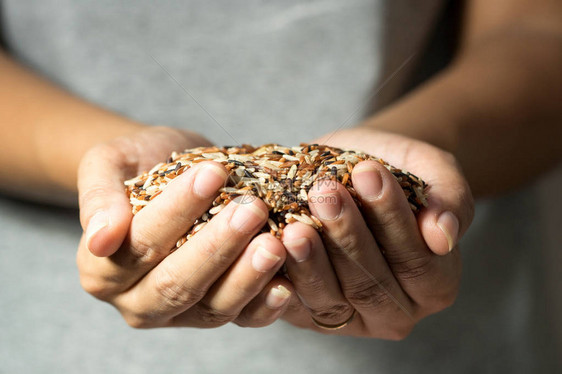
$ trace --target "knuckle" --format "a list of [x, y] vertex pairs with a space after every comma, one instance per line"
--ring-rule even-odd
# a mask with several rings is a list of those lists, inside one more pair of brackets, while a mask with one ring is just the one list
[[326, 248], [330, 255], [336, 259], [340, 259], [357, 258], [357, 257], [361, 250], [362, 244], [357, 235], [352, 233], [342, 232], [336, 236], [331, 234], [328, 238]]
[[431, 273], [432, 267], [432, 256], [422, 256], [403, 260], [396, 259], [392, 259], [386, 258], [393, 273], [398, 279], [405, 280], [417, 280], [425, 276], [429, 273]]
[[162, 259], [163, 255], [156, 249], [158, 248], [157, 243], [151, 236], [147, 231], [139, 232], [134, 233], [131, 238], [129, 245], [129, 251], [133, 256], [133, 261], [140, 263], [149, 264], [153, 264], [158, 262]]
[[314, 273], [312, 274], [297, 274], [294, 278], [294, 283], [296, 288], [302, 290], [306, 290], [307, 294], [316, 295], [320, 295], [325, 292], [325, 281], [320, 274]]
[[398, 327], [394, 327], [391, 331], [388, 332], [388, 336], [386, 337], [388, 340], [397, 341], [401, 341], [407, 338], [411, 333], [414, 327], [414, 323], [407, 323]]
[[285, 314], [290, 315], [297, 315], [302, 313], [304, 309], [304, 306], [302, 302], [298, 297], [296, 302], [291, 301], [285, 308]]
[[455, 302], [458, 294], [458, 286], [459, 285], [448, 287], [448, 288], [432, 295], [426, 296], [419, 300], [417, 303], [420, 308], [419, 311], [422, 316], [425, 316], [437, 313], [447, 308], [452, 306]]
[[228, 243], [224, 242], [220, 243], [217, 239], [225, 236], [219, 234], [218, 236], [214, 236], [200, 243], [199, 249], [207, 258], [212, 259], [212, 263], [217, 267], [222, 268], [226, 267], [230, 265], [234, 259], [230, 256], [227, 255], [228, 251], [223, 251], [223, 246], [225, 249], [228, 247]]
[[344, 295], [348, 301], [358, 309], [365, 308], [380, 308], [393, 303], [393, 298], [389, 295], [392, 289], [390, 280], [375, 282], [369, 279], [358, 283], [345, 289], [344, 290]]
[[235, 319], [231, 322], [240, 327], [256, 327], [252, 320], [246, 316], [242, 313]]
[[192, 306], [202, 298], [205, 294], [205, 290], [195, 288], [182, 283], [178, 281], [181, 277], [175, 275], [177, 272], [168, 265], [156, 273], [155, 280], [155, 291], [159, 296], [166, 309], [178, 309]]
[[446, 297], [442, 298], [441, 303], [438, 305], [440, 306], [441, 310], [443, 310], [450, 307], [455, 303], [456, 299], [456, 294], [452, 294], [454, 295], [449, 295]]
[[354, 311], [354, 310], [349, 304], [345, 303], [336, 304], [321, 308], [317, 308], [311, 312], [314, 318], [320, 321], [324, 321], [336, 323], [340, 323], [350, 316]]
[[149, 329], [159, 327], [170, 326], [170, 319], [163, 316], [159, 310], [153, 309], [144, 310], [134, 306], [133, 304], [123, 304], [118, 301], [112, 303], [119, 311], [127, 325], [136, 329]]
[[[375, 232], [379, 235], [384, 236], [387, 240], [396, 239], [387, 237], [391, 231], [395, 235], [403, 235], [403, 230], [395, 230], [398, 228], [410, 227], [410, 221], [411, 217], [403, 214], [400, 210], [392, 209], [397, 205], [393, 204], [390, 204], [390, 209], [386, 209], [379, 214], [376, 220], [373, 224], [373, 232]], [[392, 199], [397, 196], [390, 194], [386, 194], [380, 199]], [[402, 195], [399, 199], [403, 199]]]
[[131, 327], [137, 329], [150, 329], [152, 328], [169, 326], [169, 320], [161, 318], [157, 313], [151, 312], [136, 312], [126, 311], [128, 312], [121, 311], [123, 318], [127, 324]]
[[436, 298], [436, 300], [432, 303], [435, 307], [436, 311], [441, 311], [447, 308], [452, 306], [455, 303], [458, 292], [456, 291], [451, 291], [443, 294]]
[[252, 317], [241, 314], [235, 319], [231, 322], [241, 327], [253, 328], [264, 327], [269, 326], [277, 320], [277, 316], [262, 317], [258, 317], [252, 316]]
[[129, 315], [123, 317], [128, 326], [133, 328], [136, 329], [147, 329], [155, 327], [154, 323], [147, 319], [141, 316], [137, 315]]
[[80, 283], [82, 288], [89, 294], [100, 300], [104, 301], [108, 301], [117, 291], [117, 287], [115, 283], [89, 275], [80, 274]]
[[208, 326], [217, 327], [222, 326], [230, 322], [235, 320], [239, 315], [236, 313], [221, 311], [212, 307], [205, 303], [199, 303], [197, 306], [197, 312], [201, 322]]

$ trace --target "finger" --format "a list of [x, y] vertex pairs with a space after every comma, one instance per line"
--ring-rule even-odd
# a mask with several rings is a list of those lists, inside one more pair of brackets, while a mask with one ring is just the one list
[[[308, 308], [304, 306], [300, 298], [296, 297], [292, 297], [281, 316], [284, 320], [297, 327], [302, 328], [310, 329], [322, 334], [355, 336], [376, 337], [385, 337], [383, 333], [371, 334], [360, 315], [355, 315], [346, 325], [339, 328], [323, 328], [317, 325], [312, 319]], [[345, 321], [343, 320], [333, 325], [340, 325]], [[382, 327], [379, 331], [383, 331]]]
[[281, 276], [277, 276], [264, 287], [262, 292], [257, 296], [245, 307], [237, 318], [233, 322], [242, 327], [262, 327], [270, 325], [278, 319], [285, 312], [291, 301], [294, 290], [290, 282], [285, 278]]
[[139, 255], [146, 256], [148, 251], [164, 255], [169, 253], [170, 249], [174, 247], [178, 238], [186, 233], [192, 226], [195, 220], [203, 214], [211, 205], [213, 200], [216, 196], [220, 187], [224, 186], [227, 176], [226, 168], [218, 162], [209, 161], [197, 164], [186, 172], [175, 178], [168, 184], [161, 194], [157, 196], [145, 207], [136, 214], [131, 225], [130, 244], [133, 248], [144, 249]]
[[395, 328], [402, 328], [404, 319], [412, 319], [412, 306], [409, 299], [404, 293], [389, 268], [354, 201], [342, 185], [333, 181], [324, 181], [314, 184], [309, 193], [309, 201], [312, 213], [322, 221], [324, 242], [337, 275], [344, 295], [371, 327], [383, 325], [388, 321], [401, 322], [396, 324]]
[[421, 210], [417, 217], [419, 228], [428, 247], [436, 254], [445, 255], [455, 247], [470, 225], [474, 214], [474, 202], [469, 186], [464, 177], [460, 167], [454, 156], [446, 152], [424, 143], [409, 141], [400, 141], [404, 148], [402, 160], [396, 160], [396, 165], [407, 165], [408, 169], [424, 179], [428, 186], [426, 190], [428, 205]]
[[215, 282], [201, 301], [185, 312], [175, 317], [172, 323], [174, 326], [209, 327], [216, 327], [228, 323], [235, 319], [249, 302], [256, 297], [273, 277], [285, 261], [286, 253], [285, 249], [278, 239], [268, 233], [254, 238], [242, 254], [225, 274]]
[[354, 310], [344, 296], [321, 239], [317, 232], [311, 226], [298, 222], [286, 226], [283, 232], [283, 243], [290, 255], [286, 262], [287, 273], [301, 301], [306, 307], [310, 315], [316, 320], [328, 325], [335, 325], [347, 319], [353, 314]]
[[168, 256], [133, 287], [124, 293], [117, 296], [114, 303], [121, 311], [125, 319], [134, 326], [157, 326], [168, 325], [173, 317], [185, 311], [201, 299], [213, 283], [230, 267], [260, 228], [265, 224], [267, 217], [267, 208], [260, 199], [244, 200], [240, 197], [231, 202], [202, 229], [180, 248]]
[[421, 233], [429, 248], [435, 253], [441, 255], [447, 254], [450, 248], [454, 248], [469, 227], [474, 214], [473, 198], [469, 187], [455, 158], [449, 153], [428, 144], [394, 134], [380, 132], [366, 133], [363, 129], [358, 128], [346, 134], [345, 142], [336, 145], [340, 148], [348, 147], [353, 148], [353, 144], [370, 144], [377, 149], [375, 153], [381, 156], [392, 165], [401, 166], [425, 180], [428, 185], [428, 206], [423, 208], [417, 217]]
[[428, 193], [428, 206], [421, 211], [418, 217], [419, 226], [425, 241], [431, 250], [435, 253], [441, 255], [447, 254], [455, 247], [470, 225], [474, 215], [474, 201], [470, 189], [457, 164], [454, 157], [444, 152], [439, 152], [430, 171], [424, 177], [429, 186]]
[[161, 194], [155, 197], [149, 204], [136, 214], [131, 223], [129, 234], [124, 246], [111, 258], [118, 267], [125, 268], [120, 270], [131, 271], [133, 275], [142, 275], [169, 254], [176, 244], [179, 238], [183, 236], [189, 231], [196, 219], [209, 209], [220, 187], [224, 185], [227, 175], [224, 165], [216, 162], [210, 161], [198, 164], [172, 180], [166, 187]]
[[125, 237], [132, 217], [131, 206], [124, 192], [123, 182], [126, 178], [125, 173], [132, 166], [127, 164], [129, 158], [119, 149], [105, 145], [100, 145], [87, 152], [81, 161], [78, 173], [78, 183], [80, 214], [80, 220], [86, 236], [85, 244], [92, 254], [103, 257], [111, 255], [118, 249]]
[[419, 231], [416, 219], [402, 190], [395, 177], [380, 163], [372, 161], [367, 161], [359, 164], [354, 168], [352, 175], [353, 185], [361, 201], [361, 208], [367, 223], [378, 243], [384, 251], [384, 255], [392, 271], [402, 287], [411, 298], [420, 304], [426, 304], [428, 299], [435, 301], [436, 296], [445, 297], [453, 297], [456, 293], [457, 287], [460, 279], [457, 256], [438, 257], [433, 254], [426, 245]]
[[129, 236], [124, 246], [108, 259], [90, 256], [88, 252], [81, 248], [78, 255], [84, 278], [88, 276], [94, 277], [100, 284], [98, 288], [105, 287], [107, 292], [113, 293], [126, 290], [164, 258], [175, 245], [178, 238], [189, 230], [196, 218], [200, 216], [209, 208], [215, 195], [226, 179], [226, 171], [221, 164], [213, 162], [205, 162], [199, 164], [171, 181], [159, 196], [155, 198], [133, 218], [129, 232]]

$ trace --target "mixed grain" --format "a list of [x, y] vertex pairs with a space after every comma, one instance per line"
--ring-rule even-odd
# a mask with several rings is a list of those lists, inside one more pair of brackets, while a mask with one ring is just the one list
[[234, 199], [240, 196], [242, 202], [259, 197], [267, 205], [269, 212], [267, 223], [262, 230], [281, 238], [285, 225], [298, 221], [309, 225], [318, 230], [322, 230], [322, 224], [318, 218], [311, 214], [308, 204], [308, 192], [313, 184], [328, 180], [337, 180], [346, 188], [358, 206], [362, 205], [352, 185], [351, 173], [355, 165], [362, 161], [373, 160], [385, 166], [394, 176], [402, 188], [413, 212], [417, 213], [426, 204], [426, 183], [415, 175], [391, 166], [383, 160], [358, 151], [347, 150], [316, 144], [304, 144], [294, 147], [286, 147], [274, 144], [268, 144], [256, 148], [249, 145], [217, 147], [203, 147], [185, 150], [182, 154], [174, 152], [166, 162], [155, 165], [151, 170], [125, 182], [126, 190], [135, 214], [161, 193], [169, 182], [199, 162], [212, 160], [225, 166], [229, 174], [226, 184], [220, 190], [210, 209], [195, 221], [188, 232], [176, 242], [176, 250], [206, 225], [208, 221]]

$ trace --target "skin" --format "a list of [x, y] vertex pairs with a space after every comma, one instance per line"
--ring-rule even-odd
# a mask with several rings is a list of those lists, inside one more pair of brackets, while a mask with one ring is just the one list
[[[312, 188], [309, 194], [311, 210], [324, 223], [322, 234], [301, 223], [289, 225], [284, 232], [283, 242], [288, 251], [287, 270], [301, 300], [291, 304], [284, 318], [296, 325], [325, 332], [312, 323], [310, 315], [323, 324], [336, 325], [357, 313], [352, 324], [333, 333], [398, 340], [406, 336], [420, 319], [448, 307], [454, 302], [460, 282], [461, 258], [456, 243], [468, 228], [473, 216], [473, 203], [469, 188], [454, 159], [449, 154], [429, 145], [392, 134], [372, 133], [364, 128], [340, 133], [340, 139], [331, 139], [336, 145], [345, 140], [362, 145], [364, 149], [405, 156], [404, 164], [411, 166], [414, 172], [424, 176], [431, 187], [428, 192], [428, 205], [416, 219], [398, 183], [389, 171], [378, 163], [370, 161], [361, 163], [353, 169], [352, 181], [361, 203], [361, 209], [357, 208], [352, 198], [342, 185], [322, 183]], [[458, 226], [453, 226], [445, 219], [445, 227], [453, 236], [451, 245], [438, 223], [443, 212], [458, 217]], [[393, 153], [400, 146], [408, 147], [409, 152]], [[455, 247], [449, 253], [449, 245]]]
[[[431, 185], [429, 206], [415, 219], [397, 185], [385, 169], [367, 161], [355, 169], [352, 178], [363, 206], [358, 211], [342, 186], [316, 186], [310, 191], [311, 209], [325, 224], [322, 235], [301, 224], [288, 225], [282, 242], [268, 235], [255, 235], [265, 220], [263, 203], [231, 204], [195, 237], [170, 255], [174, 242], [206, 207], [221, 184], [221, 170], [203, 165], [182, 176], [151, 204], [133, 218], [121, 183], [167, 157], [173, 151], [210, 143], [195, 133], [165, 128], [148, 128], [74, 97], [0, 55], [0, 127], [0, 188], [10, 194], [56, 203], [72, 201], [79, 194], [81, 222], [85, 232], [78, 249], [77, 260], [83, 288], [96, 297], [114, 305], [132, 327], [188, 326], [215, 327], [230, 322], [253, 327], [265, 326], [282, 317], [297, 326], [321, 332], [392, 339], [404, 339], [419, 319], [444, 309], [454, 301], [458, 288], [461, 266], [457, 243], [470, 225], [473, 214], [472, 192], [477, 196], [500, 193], [528, 182], [560, 161], [561, 113], [558, 106], [562, 91], [562, 4], [556, 0], [474, 0], [465, 2], [463, 33], [456, 59], [446, 69], [412, 93], [355, 128], [342, 130], [315, 140], [346, 148], [357, 148], [372, 153], [423, 178]], [[357, 315], [349, 325], [335, 332], [317, 328], [310, 317], [328, 325], [344, 322], [356, 311]], [[285, 260], [291, 282], [275, 273]], [[331, 216], [324, 213], [333, 207], [338, 213]], [[198, 185], [210, 189], [198, 195]]]

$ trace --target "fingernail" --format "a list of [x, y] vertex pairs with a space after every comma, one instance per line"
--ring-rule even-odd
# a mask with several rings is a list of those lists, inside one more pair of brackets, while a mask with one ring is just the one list
[[297, 262], [302, 262], [308, 259], [311, 251], [311, 246], [309, 241], [306, 237], [292, 241], [284, 242], [283, 243], [287, 250], [290, 256]]
[[252, 260], [252, 265], [255, 270], [259, 272], [266, 272], [270, 270], [280, 261], [281, 257], [278, 256], [270, 252], [265, 248], [260, 246], [256, 250], [253, 255]]
[[456, 244], [458, 238], [459, 226], [459, 221], [453, 213], [447, 211], [442, 213], [439, 217], [437, 221], [437, 225], [443, 232], [447, 240], [450, 252]]
[[309, 201], [314, 208], [316, 214], [315, 215], [322, 220], [334, 220], [339, 217], [342, 211], [342, 205], [340, 196], [336, 193], [325, 193], [321, 194], [315, 194], [309, 197]]
[[272, 309], [279, 309], [289, 301], [291, 293], [288, 289], [281, 285], [280, 285], [275, 288], [272, 288], [266, 297], [265, 302], [266, 306]]
[[383, 182], [380, 172], [371, 163], [362, 163], [353, 170], [353, 186], [362, 199], [370, 200], [374, 200], [378, 198], [382, 192]]
[[257, 229], [265, 223], [266, 213], [261, 209], [256, 206], [253, 202], [253, 198], [251, 202], [245, 202], [243, 195], [234, 199], [232, 202], [237, 205], [234, 213], [230, 220], [231, 229], [232, 228], [237, 231], [244, 232], [251, 232]]
[[227, 175], [225, 171], [217, 165], [209, 164], [204, 166], [196, 173], [195, 180], [193, 187], [196, 194], [203, 198], [209, 198], [215, 195], [220, 187], [224, 184]]
[[90, 249], [90, 245], [92, 241], [100, 231], [101, 231], [110, 225], [110, 218], [108, 214], [104, 211], [100, 211], [95, 213], [90, 220], [87, 227], [86, 232], [86, 245], [88, 249]]

